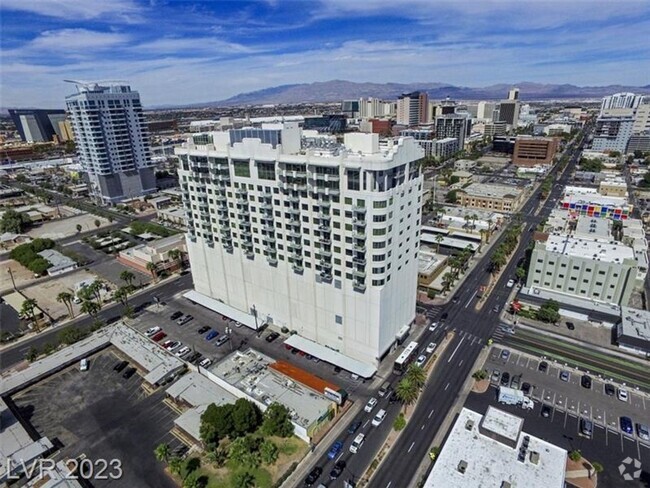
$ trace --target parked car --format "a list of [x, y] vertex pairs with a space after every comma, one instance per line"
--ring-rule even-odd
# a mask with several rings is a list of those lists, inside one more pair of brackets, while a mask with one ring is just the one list
[[650, 440], [650, 431], [647, 425], [638, 423], [636, 425], [637, 435], [639, 438], [647, 441]]
[[541, 372], [546, 372], [548, 369], [548, 363], [545, 361], [541, 361], [538, 366], [538, 370]]
[[353, 434], [361, 427], [362, 423], [361, 421], [356, 421], [358, 422], [354, 422], [349, 426], [348, 431], [349, 434]]
[[365, 436], [362, 432], [355, 437], [355, 438], [351, 444], [349, 450], [353, 454], [357, 453], [363, 444], [365, 440]]
[[591, 389], [592, 384], [592, 380], [590, 376], [586, 375], [583, 375], [581, 378], [581, 386], [588, 389]]
[[617, 394], [617, 396], [620, 401], [627, 402], [629, 397], [627, 390], [620, 388], [619, 387]]
[[429, 327], [429, 331], [435, 331], [438, 325], [438, 322], [432, 322]]
[[219, 335], [219, 334], [217, 331], [210, 329], [209, 328], [210, 332], [205, 336], [205, 340], [210, 341]]
[[575, 330], [575, 325], [571, 322], [566, 322], [566, 325], [569, 330]]
[[620, 419], [620, 427], [623, 432], [632, 436], [633, 432], [632, 422], [630, 418], [625, 416], [621, 416]]
[[580, 422], [580, 433], [585, 436], [591, 438], [593, 434], [593, 422], [587, 419], [581, 417]]
[[507, 372], [503, 372], [501, 376], [501, 385], [504, 386], [508, 386], [508, 385], [510, 381], [510, 374]]
[[370, 412], [374, 409], [378, 402], [377, 398], [373, 397], [371, 398], [370, 398], [364, 408], [364, 409], [366, 412]]
[[491, 380], [492, 382], [497, 383], [499, 382], [501, 376], [501, 372], [499, 370], [495, 369], [492, 373]]
[[136, 368], [132, 367], [131, 367], [127, 369], [126, 370], [122, 376], [124, 379], [128, 379], [132, 377], [136, 372]]
[[158, 342], [167, 337], [167, 334], [165, 332], [161, 331], [151, 337], [151, 340]]
[[161, 344], [161, 347], [165, 348], [165, 349], [173, 343], [175, 342], [172, 340], [168, 340]]
[[227, 335], [223, 335], [220, 337], [215, 342], [215, 344], [218, 348], [219, 347], [226, 343], [231, 338]]
[[343, 445], [343, 442], [339, 440], [336, 440], [329, 450], [327, 455], [329, 459], [335, 459], [342, 449]]
[[514, 375], [512, 378], [511, 382], [510, 387], [514, 389], [518, 389], [520, 384], [520, 376], [518, 375]]
[[427, 360], [427, 358], [425, 355], [421, 355], [416, 359], [415, 364], [415, 365], [419, 367], [423, 367]]
[[616, 390], [614, 386], [613, 385], [609, 383], [605, 383], [604, 390], [606, 395], [610, 396], [614, 396], [616, 394]]
[[190, 363], [194, 363], [200, 356], [201, 358], [201, 353], [197, 352], [195, 352], [185, 358], [186, 361]]
[[552, 411], [550, 406], [545, 404], [544, 404], [541, 409], [540, 413], [542, 417], [546, 418], [550, 417]]
[[266, 336], [265, 340], [270, 343], [275, 341], [280, 335], [278, 332], [271, 332]]
[[448, 312], [444, 312], [440, 317], [440, 323], [444, 323], [448, 317]]
[[291, 354], [295, 355], [299, 353], [300, 351], [300, 350], [294, 347], [291, 350]]
[[120, 372], [129, 365], [128, 361], [120, 361], [114, 366], [113, 370], [117, 372]]
[[437, 344], [433, 342], [430, 342], [427, 347], [426, 349], [426, 353], [433, 353], [433, 352], [437, 346]]
[[374, 426], [378, 426], [382, 423], [385, 418], [387, 414], [386, 410], [382, 409], [380, 409], [377, 413], [373, 419], [371, 423]]
[[83, 358], [80, 362], [80, 371], [87, 371], [89, 367], [89, 362], [87, 358]]
[[506, 285], [508, 288], [512, 288], [514, 285], [514, 280], [510, 279], [510, 281], [509, 279]]
[[522, 391], [525, 395], [529, 395], [532, 390], [532, 385], [526, 382], [525, 381], [522, 385], [521, 389]]
[[154, 336], [157, 333], [162, 330], [161, 327], [157, 326], [149, 328], [145, 332], [145, 336], [150, 337]]
[[335, 464], [333, 469], [331, 470], [330, 475], [330, 479], [334, 480], [338, 478], [343, 472], [346, 466], [346, 461], [342, 460], [338, 460]]
[[200, 367], [206, 368], [212, 364], [212, 360], [208, 358], [204, 358], [199, 364]]
[[318, 479], [322, 473], [322, 468], [318, 466], [315, 466], [311, 471], [305, 479], [304, 482], [305, 486], [312, 486]]
[[564, 370], [562, 370], [559, 375], [559, 379], [560, 377], [561, 381], [568, 382], [570, 378], [570, 374], [568, 371]]
[[235, 321], [234, 324], [234, 326], [238, 328], [242, 326], [243, 324], [241, 322]]
[[177, 320], [177, 324], [180, 326], [184, 325], [192, 320], [193, 320], [193, 316], [188, 314], [182, 317]]
[[396, 393], [397, 392], [392, 392], [392, 393], [389, 398], [389, 404], [393, 404], [399, 401], [401, 401]]
[[171, 344], [171, 345], [167, 347], [167, 349], [169, 352], [173, 352], [184, 346], [184, 344], [179, 341], [176, 341]]
[[509, 358], [510, 352], [509, 350], [505, 349], [501, 351], [500, 357], [502, 360], [506, 360]]
[[179, 311], [175, 311], [170, 317], [171, 320], [176, 320], [183, 316], [183, 312]]
[[183, 346], [175, 352], [175, 356], [180, 357], [181, 357], [187, 354], [192, 351], [191, 350], [190, 347], [186, 346]]
[[205, 333], [210, 330], [210, 327], [208, 326], [201, 326], [197, 331], [197, 333], [201, 335]]

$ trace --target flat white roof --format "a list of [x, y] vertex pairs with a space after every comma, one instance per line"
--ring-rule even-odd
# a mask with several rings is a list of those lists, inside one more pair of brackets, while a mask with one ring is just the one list
[[262, 320], [258, 318], [258, 325], [256, 325], [256, 320], [254, 316], [237, 309], [217, 300], [202, 294], [194, 290], [192, 290], [182, 295], [187, 299], [234, 320], [254, 330], [263, 324]]
[[490, 406], [483, 418], [482, 423], [482, 427], [484, 430], [488, 430], [500, 436], [512, 441], [516, 441], [523, 426], [524, 419]]
[[627, 336], [634, 337], [650, 342], [650, 311], [641, 310], [629, 307], [621, 307], [621, 321], [622, 333]]
[[472, 184], [459, 190], [471, 196], [479, 197], [500, 198], [510, 197], [515, 198], [521, 194], [522, 190], [516, 187], [512, 186], [496, 184], [472, 183]]
[[545, 251], [574, 257], [578, 257], [606, 262], [621, 263], [626, 259], [635, 259], [634, 250], [624, 244], [619, 242], [587, 239], [558, 234], [550, 234], [545, 244]]
[[[513, 448], [483, 434], [479, 429], [483, 416], [466, 408], [463, 408], [435, 463], [433, 468], [424, 484], [424, 488], [435, 488], [502, 487], [506, 481], [512, 487], [541, 488], [564, 488], [567, 451], [524, 432], [518, 435], [517, 446]], [[486, 415], [489, 424], [506, 433], [511, 431], [515, 423], [510, 419], [511, 415], [493, 408]], [[524, 460], [518, 460], [520, 450], [523, 446], [526, 438], [528, 443]]]
[[[465, 240], [448, 237], [444, 237], [440, 244], [443, 246], [456, 248], [459, 249], [464, 249], [469, 247], [474, 251], [478, 248], [478, 244], [474, 242], [470, 242]], [[434, 245], [438, 244], [433, 234], [427, 234], [423, 232], [420, 237], [421, 242]]]
[[296, 334], [289, 337], [285, 343], [329, 363], [336, 365], [345, 370], [358, 375], [364, 378], [370, 378], [375, 374], [376, 368], [372, 365], [367, 364], [335, 351], [306, 338], [300, 336]]

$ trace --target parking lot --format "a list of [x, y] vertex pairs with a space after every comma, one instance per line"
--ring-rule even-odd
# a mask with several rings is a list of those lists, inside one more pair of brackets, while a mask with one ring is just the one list
[[[122, 359], [115, 350], [111, 348], [89, 357], [89, 370], [81, 372], [78, 364], [74, 364], [27, 389], [17, 394], [12, 398], [24, 419], [30, 422], [39, 434], [49, 437], [60, 450], [56, 455], [56, 460], [75, 458], [83, 455], [90, 460], [95, 468], [101, 467], [104, 459], [109, 464], [104, 474], [108, 479], [91, 479], [93, 487], [176, 487], [175, 483], [164, 473], [163, 464], [156, 461], [153, 452], [158, 443], [166, 442], [175, 450], [181, 443], [170, 433], [176, 413], [163, 404], [164, 390], [161, 389], [148, 396], [141, 387], [141, 377], [137, 374], [125, 380], [122, 372], [115, 372], [112, 367]], [[118, 465], [123, 473], [118, 477]], [[117, 479], [110, 479], [113, 474]]]
[[[584, 373], [547, 360], [548, 367], [545, 372], [540, 371], [540, 364], [543, 360], [511, 349], [508, 359], [501, 358], [502, 348], [494, 347], [484, 367], [492, 374], [495, 369], [502, 373], [506, 370], [510, 375], [511, 379], [516, 376], [520, 377], [520, 385], [527, 381], [533, 388], [530, 396], [537, 402], [548, 404], [558, 411], [582, 416], [617, 432], [619, 431], [619, 417], [624, 416], [630, 417], [633, 422], [650, 423], [650, 400], [646, 395], [609, 381], [604, 380], [591, 374], [592, 386], [588, 389], [581, 386], [581, 378]], [[625, 389], [629, 395], [627, 401], [621, 401], [617, 396], [617, 388]], [[559, 374], [565, 370], [569, 375], [568, 381], [562, 381]], [[606, 384], [610, 384], [615, 390], [608, 395], [605, 390]]]

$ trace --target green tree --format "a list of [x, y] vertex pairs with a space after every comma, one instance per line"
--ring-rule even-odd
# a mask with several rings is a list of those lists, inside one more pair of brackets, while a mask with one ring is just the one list
[[207, 444], [217, 444], [220, 440], [233, 435], [234, 431], [233, 418], [234, 404], [227, 404], [219, 406], [214, 404], [210, 404], [201, 416], [200, 436], [202, 441]]
[[120, 273], [120, 279], [126, 282], [126, 283], [129, 287], [132, 286], [133, 280], [134, 282], [135, 277], [134, 273], [128, 270], [125, 270]]
[[20, 315], [26, 318], [31, 323], [34, 328], [38, 331], [38, 323], [36, 313], [37, 305], [37, 301], [32, 298], [28, 298], [23, 301], [20, 312]]
[[405, 377], [398, 383], [395, 392], [398, 399], [407, 407], [415, 402], [419, 394], [419, 388], [415, 385], [413, 381], [407, 377]]
[[175, 475], [180, 476], [184, 466], [184, 462], [183, 461], [180, 457], [174, 456], [169, 459], [168, 464], [171, 473]]
[[97, 279], [90, 284], [87, 288], [92, 294], [98, 305], [101, 309], [102, 301], [101, 296], [101, 292], [104, 288], [104, 281]]
[[209, 462], [213, 464], [218, 468], [222, 467], [226, 462], [228, 458], [228, 452], [224, 449], [219, 448], [215, 448], [210, 450], [206, 453], [206, 458]]
[[260, 453], [259, 451], [261, 442], [259, 438], [249, 434], [242, 437], [237, 438], [233, 440], [229, 447], [229, 458], [237, 464], [250, 468], [257, 468], [261, 461]]
[[72, 319], [74, 316], [74, 312], [72, 304], [73, 296], [70, 292], [63, 291], [58, 294], [56, 298], [57, 302], [64, 303], [67, 309], [69, 315]]
[[113, 293], [113, 299], [120, 302], [120, 303], [126, 307], [128, 307], [128, 301], [129, 289], [126, 287], [120, 287], [114, 292]]
[[571, 460], [575, 462], [579, 461], [582, 457], [581, 452], [578, 450], [572, 450], [568, 455], [568, 456]]
[[263, 421], [261, 429], [264, 434], [268, 436], [277, 436], [286, 438], [292, 436], [294, 432], [294, 427], [291, 421], [291, 417], [289, 411], [285, 406], [278, 403], [272, 403], [263, 414]]
[[262, 414], [258, 406], [246, 399], [240, 398], [235, 402], [232, 414], [233, 429], [234, 435], [239, 436], [253, 432], [260, 426], [262, 419]]
[[206, 485], [202, 478], [198, 471], [195, 471], [188, 473], [188, 474], [183, 481], [182, 488], [200, 488]]
[[436, 253], [440, 252], [439, 251], [440, 245], [444, 239], [443, 235], [441, 234], [436, 234], [435, 238], [434, 239], [436, 242]]
[[76, 227], [77, 233], [80, 233], [82, 229], [82, 225], [81, 224], [77, 224]]
[[601, 463], [597, 462], [593, 462], [591, 463], [593, 468], [596, 473], [600, 473], [604, 471], [604, 467]]
[[[182, 260], [182, 258], [183, 254], [181, 250], [177, 249], [171, 249], [168, 253], [168, 257], [172, 262], [176, 263]], [[183, 266], [179, 266], [179, 268], [178, 266], [179, 272], [182, 267]]]
[[418, 388], [422, 388], [426, 381], [426, 373], [422, 367], [411, 363], [407, 371], [406, 376]]
[[14, 209], [9, 209], [5, 211], [0, 219], [0, 232], [2, 233], [6, 232], [20, 234], [24, 232], [30, 225], [31, 221], [25, 213], [15, 211]]
[[542, 321], [548, 323], [555, 323], [560, 320], [559, 307], [559, 303], [553, 300], [548, 300], [544, 302], [537, 312], [537, 318]]
[[499, 270], [507, 263], [507, 259], [503, 252], [502, 252], [498, 248], [492, 255], [490, 259], [490, 264], [492, 269], [494, 273], [498, 273]]
[[86, 336], [86, 332], [77, 328], [73, 326], [68, 326], [58, 333], [57, 337], [60, 343], [70, 345], [77, 342], [82, 339]]
[[252, 488], [255, 484], [255, 477], [248, 471], [242, 471], [235, 474], [232, 479], [232, 484], [233, 488]]
[[156, 281], [158, 276], [157, 271], [157, 265], [152, 262], [148, 262], [146, 265], [146, 269], [150, 272], [154, 281]]
[[31, 346], [27, 351], [25, 354], [25, 359], [26, 357], [27, 361], [32, 362], [38, 357], [39, 353], [39, 351], [33, 346]]
[[170, 447], [167, 443], [161, 443], [155, 448], [154, 453], [157, 460], [160, 461], [167, 462], [169, 458], [171, 452]]
[[485, 370], [481, 369], [476, 371], [472, 374], [472, 378], [473, 378], [478, 381], [483, 380], [487, 378], [487, 374]]
[[96, 302], [88, 300], [84, 300], [81, 305], [80, 309], [81, 313], [88, 313], [92, 318], [96, 317], [100, 310], [100, 307]]
[[450, 190], [445, 196], [445, 202], [454, 204], [457, 203], [457, 198], [458, 190]]
[[519, 281], [523, 281], [526, 277], [527, 273], [526, 269], [524, 267], [518, 266], [515, 270], [515, 274], [517, 278]]
[[393, 427], [395, 431], [400, 431], [404, 429], [406, 425], [406, 420], [404, 415], [401, 411], [398, 416], [395, 419], [394, 424], [393, 422]]
[[98, 228], [101, 226], [101, 221], [99, 219], [95, 219], [94, 221], [94, 225]]
[[278, 448], [276, 444], [269, 440], [264, 440], [261, 444], [259, 450], [261, 459], [263, 463], [269, 465], [273, 464], [277, 461], [279, 454]]

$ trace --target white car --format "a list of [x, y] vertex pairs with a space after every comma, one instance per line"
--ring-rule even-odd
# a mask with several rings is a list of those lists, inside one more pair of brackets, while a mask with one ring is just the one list
[[416, 359], [415, 364], [416, 366], [423, 367], [426, 362], [427, 358], [425, 355], [421, 355]]
[[356, 436], [356, 437], [351, 444], [349, 448], [349, 451], [354, 454], [357, 453], [360, 448], [363, 444], [365, 440], [365, 435], [361, 433]]
[[433, 342], [430, 342], [426, 349], [426, 352], [430, 354], [431, 353], [434, 351], [437, 346], [437, 344]]
[[80, 364], [80, 371], [87, 371], [89, 366], [89, 362], [88, 359], [84, 358], [82, 358]]
[[374, 426], [379, 426], [383, 421], [386, 416], [386, 410], [382, 409], [377, 412], [371, 423]]
[[429, 327], [429, 331], [435, 331], [438, 325], [438, 322], [432, 322], [430, 326]]
[[172, 352], [178, 349], [184, 345], [181, 342], [177, 341], [173, 341], [173, 342], [169, 344], [166, 348], [169, 352]]
[[192, 350], [187, 346], [183, 346], [182, 348], [178, 349], [178, 351], [176, 351], [175, 356], [180, 357], [186, 354]]
[[374, 409], [378, 402], [377, 398], [373, 397], [369, 399], [364, 409], [366, 412], [370, 412]]
[[158, 326], [157, 326], [150, 328], [145, 331], [145, 335], [148, 337], [150, 337], [154, 335], [162, 330], [162, 328]]
[[208, 358], [204, 358], [199, 364], [201, 367], [206, 368], [212, 364], [212, 360]]
[[628, 400], [628, 394], [627, 390], [620, 388], [619, 388], [617, 392], [617, 396], [620, 401], [627, 402]]
[[507, 283], [506, 287], [511, 288], [514, 286], [514, 280], [510, 279]]

